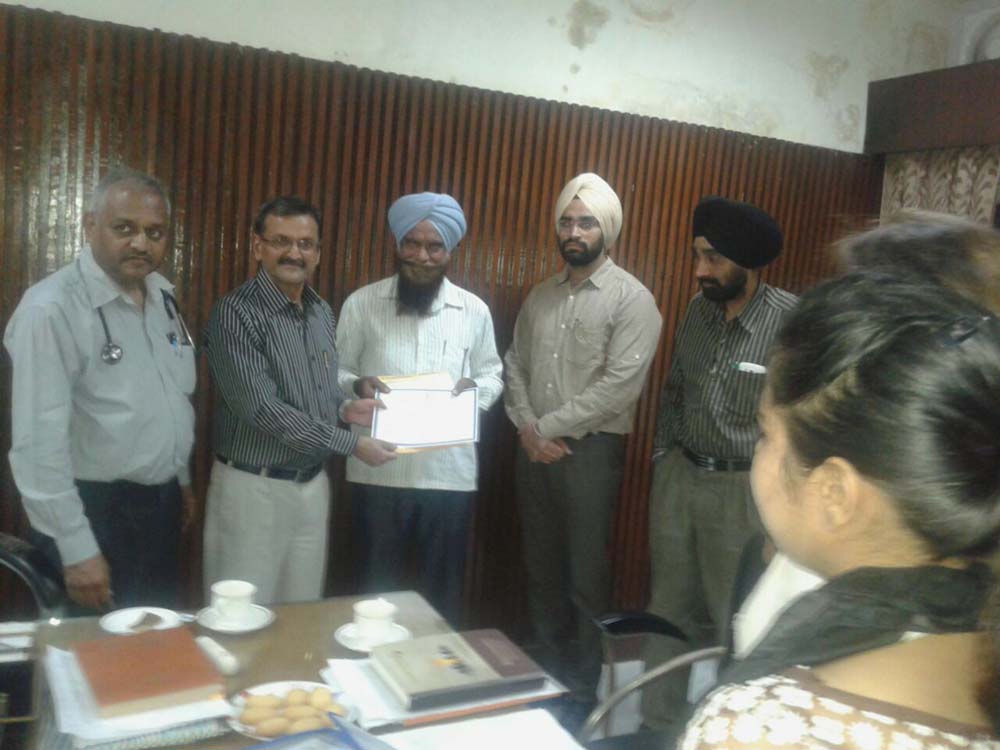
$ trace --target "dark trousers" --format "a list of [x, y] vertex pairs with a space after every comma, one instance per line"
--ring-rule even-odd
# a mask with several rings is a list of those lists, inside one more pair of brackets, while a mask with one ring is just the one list
[[[182, 503], [180, 489], [176, 479], [161, 485], [143, 485], [127, 481], [101, 482], [77, 480], [76, 484], [98, 545], [110, 568], [114, 603], [118, 607], [145, 605], [175, 607], [179, 606], [179, 550]], [[35, 545], [61, 574], [63, 565], [53, 538], [33, 531], [32, 538]]]
[[546, 668], [566, 683], [577, 699], [588, 702], [594, 700], [601, 659], [599, 635], [592, 618], [606, 613], [610, 605], [611, 575], [607, 549], [612, 521], [623, 473], [624, 437], [600, 432], [578, 440], [566, 439], [573, 453], [552, 464], [531, 463], [522, 449], [517, 450], [516, 483], [521, 520], [523, 551], [526, 570], [529, 614], [543, 653], [539, 655]]
[[[421, 593], [441, 615], [457, 628], [461, 624], [469, 530], [475, 493], [432, 489], [395, 488], [351, 482], [350, 486], [355, 521], [361, 544], [362, 566], [361, 589], [363, 593], [376, 593], [412, 587]], [[410, 583], [409, 572], [415, 567], [418, 578], [415, 585]]]

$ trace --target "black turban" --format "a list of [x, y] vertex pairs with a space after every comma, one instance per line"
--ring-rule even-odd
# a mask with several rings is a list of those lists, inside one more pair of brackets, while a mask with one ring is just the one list
[[780, 254], [783, 239], [781, 231], [774, 219], [765, 212], [753, 205], [718, 197], [706, 197], [701, 200], [694, 211], [693, 222], [693, 237], [703, 236], [716, 251], [743, 268], [754, 269], [766, 266]]

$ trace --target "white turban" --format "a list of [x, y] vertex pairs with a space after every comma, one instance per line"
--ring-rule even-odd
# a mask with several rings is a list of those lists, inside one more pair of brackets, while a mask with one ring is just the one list
[[582, 173], [571, 180], [563, 189], [556, 202], [555, 213], [556, 228], [558, 232], [558, 223], [570, 202], [575, 198], [579, 198], [599, 222], [602, 232], [605, 247], [609, 249], [614, 245], [621, 231], [623, 210], [618, 196], [608, 183], [595, 173]]
[[458, 245], [466, 231], [466, 222], [463, 211], [455, 199], [448, 195], [429, 192], [405, 195], [394, 202], [388, 212], [388, 222], [397, 242], [397, 249], [407, 233], [424, 220], [431, 222], [449, 253]]

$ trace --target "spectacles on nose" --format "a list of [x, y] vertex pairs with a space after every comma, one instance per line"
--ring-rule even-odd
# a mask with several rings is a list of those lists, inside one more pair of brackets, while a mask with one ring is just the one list
[[424, 249], [429, 257], [439, 257], [447, 252], [445, 245], [440, 242], [421, 242], [413, 239], [405, 238], [400, 242], [400, 249], [403, 255], [412, 256], [419, 254], [420, 250]]
[[564, 232], [571, 231], [574, 225], [584, 232], [599, 228], [599, 221], [593, 217], [585, 217], [575, 218], [563, 217], [558, 220], [557, 225], [559, 230]]
[[269, 238], [261, 236], [261, 240], [265, 243], [279, 250], [287, 250], [294, 246], [301, 252], [306, 253], [317, 249], [318, 245], [317, 241], [311, 238], [303, 238], [296, 240], [283, 235], [278, 235]]

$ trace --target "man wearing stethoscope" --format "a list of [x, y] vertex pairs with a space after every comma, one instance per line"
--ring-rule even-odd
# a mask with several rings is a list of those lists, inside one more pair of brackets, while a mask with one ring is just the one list
[[175, 605], [178, 595], [178, 550], [182, 523], [189, 523], [195, 509], [188, 464], [193, 441], [194, 413], [190, 399], [195, 383], [194, 345], [175, 301], [172, 284], [156, 271], [167, 250], [171, 207], [162, 185], [152, 177], [129, 170], [114, 170], [96, 187], [84, 215], [83, 226], [87, 243], [73, 262], [28, 289], [6, 328], [4, 341], [13, 361], [11, 468], [38, 546], [63, 572], [68, 595], [80, 606], [96, 609], [135, 604]]

